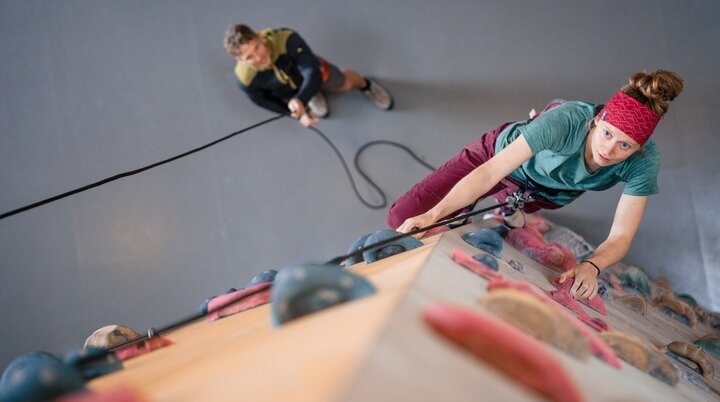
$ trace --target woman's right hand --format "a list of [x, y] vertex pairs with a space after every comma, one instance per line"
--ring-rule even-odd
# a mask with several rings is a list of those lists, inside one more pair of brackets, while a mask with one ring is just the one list
[[[435, 219], [427, 214], [424, 214], [413, 217], [406, 219], [402, 225], [397, 228], [397, 231], [401, 233], [407, 233], [411, 231], [416, 229], [425, 227], [435, 223]], [[420, 238], [423, 233], [419, 233], [414, 236]]]

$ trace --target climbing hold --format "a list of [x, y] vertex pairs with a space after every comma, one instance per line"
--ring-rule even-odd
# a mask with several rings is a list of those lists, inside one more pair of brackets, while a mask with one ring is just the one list
[[97, 330], [86, 339], [84, 346], [84, 348], [95, 347], [93, 348], [107, 349], [111, 349], [117, 346], [142, 337], [140, 334], [130, 328], [120, 325], [108, 325]]
[[474, 312], [450, 305], [435, 304], [425, 308], [422, 313], [424, 321], [441, 335], [464, 348], [478, 358], [497, 369], [504, 374], [538, 394], [552, 401], [583, 401], [584, 397], [570, 376], [547, 348], [540, 342], [511, 325], [489, 315]]
[[709, 334], [700, 338], [693, 343], [706, 352], [712, 354], [715, 358], [720, 359], [720, 335], [714, 334]]
[[0, 378], [0, 401], [8, 402], [43, 401], [53, 399], [68, 393], [83, 389], [83, 381], [79, 373], [55, 356], [46, 352], [33, 352], [18, 357], [9, 364]]
[[362, 254], [352, 254], [363, 248], [367, 239], [371, 234], [365, 234], [352, 243], [348, 250], [346, 254], [351, 255], [351, 257], [347, 258], [343, 263], [345, 267], [348, 267], [355, 264], [363, 261]]
[[346, 271], [338, 270], [335, 266], [307, 264], [285, 268], [280, 271], [276, 277], [272, 289], [272, 297], [271, 314], [272, 324], [276, 327], [294, 319], [325, 309], [338, 304], [368, 296], [375, 293], [375, 287], [369, 282], [363, 278]]
[[584, 238], [568, 228], [557, 225], [552, 225], [543, 235], [544, 239], [549, 242], [553, 242], [561, 244], [569, 248], [576, 256], [577, 260], [582, 260], [590, 258], [593, 254], [595, 250]]
[[608, 331], [599, 335], [605, 342], [609, 346], [624, 360], [632, 365], [658, 379], [670, 385], [676, 385], [679, 380], [676, 368], [672, 364], [667, 357], [651, 344], [632, 335], [617, 331]]
[[493, 257], [487, 254], [478, 254], [473, 256], [473, 260], [474, 259], [484, 264], [490, 268], [495, 271], [499, 271], [499, 267], [496, 258]]
[[487, 252], [497, 257], [500, 257], [503, 247], [503, 243], [502, 238], [497, 231], [487, 228], [482, 228], [477, 231], [472, 232], [468, 232], [462, 235], [462, 239], [467, 243], [477, 248]]
[[694, 305], [693, 309], [699, 321], [706, 325], [711, 326], [711, 321], [710, 314], [703, 307], [699, 305]]
[[558, 303], [548, 296], [545, 292], [525, 281], [517, 281], [492, 278], [488, 284], [488, 291], [492, 292], [496, 289], [507, 288], [517, 289], [528, 293], [534, 296], [544, 303], [551, 306], [560, 314], [572, 322], [576, 329], [582, 334], [588, 345], [592, 354], [601, 359], [613, 367], [619, 369], [621, 365], [620, 361], [613, 350], [609, 347], [594, 333], [576, 319], [576, 317], [570, 314], [558, 305]]
[[122, 361], [128, 360], [135, 357], [145, 354], [157, 349], [174, 344], [168, 339], [158, 335], [156, 335], [144, 340], [127, 346], [122, 347], [119, 349], [114, 351], [115, 355]]
[[608, 331], [612, 328], [602, 319], [597, 317], [592, 317], [585, 315], [583, 316], [579, 316], [578, 319], [598, 332], [603, 332]]
[[693, 307], [698, 306], [698, 304], [695, 298], [691, 295], [683, 293], [684, 294], [677, 294], [676, 297], [680, 300], [688, 304]]
[[697, 318], [693, 308], [686, 303], [676, 298], [670, 293], [666, 293], [652, 300], [653, 305], [659, 308], [665, 314], [677, 319], [687, 325], [694, 327], [697, 323]]
[[520, 261], [514, 260], [510, 260], [508, 263], [513, 269], [519, 272], [524, 273], [525, 273], [525, 270], [523, 265]]
[[664, 277], [659, 276], [651, 279], [651, 283], [664, 290], [672, 292], [672, 287], [671, 283], [668, 279]]
[[629, 266], [620, 274], [621, 285], [625, 291], [634, 291], [647, 298], [651, 296], [649, 279], [645, 272], [641, 268], [634, 266]]
[[[199, 312], [204, 315], [208, 313], [208, 308], [210, 301], [214, 300], [216, 298], [222, 296], [220, 295], [216, 295], [211, 297], [204, 300], [199, 307]], [[223, 294], [225, 295], [230, 294], [234, 292], [238, 292], [236, 288], [230, 288]]]
[[634, 295], [622, 295], [615, 298], [620, 301], [624, 305], [633, 310], [644, 315], [646, 314], [646, 302], [642, 297]]
[[[367, 249], [363, 252], [363, 259], [368, 263], [372, 263], [379, 260], [422, 246], [423, 243], [411, 236], [405, 236], [388, 244], [378, 247], [374, 247]], [[364, 247], [370, 246], [381, 241], [387, 240], [401, 234], [389, 229], [384, 229], [369, 235], [366, 240]]]
[[263, 283], [271, 283], [274, 279], [278, 272], [272, 269], [271, 270], [267, 270], [255, 276], [246, 284], [244, 288], [249, 288], [258, 284]]
[[510, 230], [507, 236], [508, 242], [517, 248], [530, 258], [552, 269], [562, 272], [572, 269], [577, 265], [574, 253], [567, 247], [558, 243], [546, 241], [539, 232], [530, 228], [517, 228]]
[[705, 378], [712, 379], [714, 378], [714, 369], [712, 363], [702, 349], [686, 342], [675, 341], [666, 346], [669, 351], [689, 360], [697, 365]]
[[501, 317], [507, 322], [540, 340], [551, 344], [584, 361], [589, 355], [589, 351], [587, 343], [580, 332], [566, 316], [555, 311], [552, 306], [545, 304], [534, 296], [517, 289], [509, 288], [501, 288], [490, 291], [482, 302], [486, 309]]
[[69, 366], [79, 372], [83, 380], [86, 381], [117, 371], [122, 370], [123, 366], [120, 360], [112, 353], [104, 349], [90, 347], [77, 350], [67, 353], [64, 357], [63, 361]]
[[467, 254], [459, 248], [454, 248], [452, 257], [453, 261], [457, 263], [478, 275], [486, 279], [496, 278], [501, 279], [502, 275], [483, 263], [475, 259]]
[[[580, 302], [590, 307], [603, 315], [607, 316], [607, 311], [603, 301], [602, 297], [595, 297], [592, 299], [581, 299]], [[551, 283], [561, 291], [569, 296], [571, 288], [574, 282], [573, 278], [567, 278], [563, 284], [559, 283], [559, 277], [556, 277]], [[573, 308], [568, 306], [570, 308], [574, 310]]]
[[260, 283], [238, 291], [212, 298], [207, 305], [207, 317], [208, 321], [214, 321], [224, 317], [236, 314], [267, 303], [270, 301], [270, 290], [272, 286], [272, 282], [260, 282]]

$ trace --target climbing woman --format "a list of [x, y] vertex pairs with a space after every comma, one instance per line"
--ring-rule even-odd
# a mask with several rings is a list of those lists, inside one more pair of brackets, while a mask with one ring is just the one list
[[660, 157], [657, 147], [649, 138], [673, 99], [683, 90], [683, 80], [673, 72], [659, 70], [652, 73], [639, 72], [632, 75], [628, 83], [612, 96], [605, 106], [578, 101], [553, 101], [539, 114], [526, 121], [503, 124], [464, 147], [462, 151], [399, 198], [388, 211], [388, 225], [404, 233], [455, 215], [481, 198], [492, 195], [500, 202], [520, 188], [534, 191], [535, 201], [524, 206], [524, 212], [534, 212], [540, 209], [555, 209], [568, 204], [587, 190], [599, 191], [608, 189], [623, 181], [624, 186], [607, 239], [597, 247], [593, 256], [562, 275], [560, 281], [575, 278], [571, 293], [577, 298], [593, 298], [598, 292], [597, 276], [601, 270], [621, 260], [626, 254], [639, 225], [649, 196], [658, 192], [657, 179]]

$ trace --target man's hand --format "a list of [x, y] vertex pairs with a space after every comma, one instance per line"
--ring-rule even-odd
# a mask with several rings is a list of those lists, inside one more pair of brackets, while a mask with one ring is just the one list
[[292, 98], [288, 103], [288, 107], [291, 112], [291, 116], [299, 120], [300, 124], [301, 124], [305, 127], [309, 127], [316, 124], [320, 121], [308, 113], [305, 106], [301, 100], [297, 98]]

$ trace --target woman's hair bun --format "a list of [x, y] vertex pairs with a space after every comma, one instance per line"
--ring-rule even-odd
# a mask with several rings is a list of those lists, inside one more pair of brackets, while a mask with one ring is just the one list
[[630, 77], [627, 85], [622, 90], [627, 94], [650, 107], [654, 112], [661, 116], [666, 113], [670, 102], [676, 98], [682, 91], [683, 87], [683, 80], [676, 73], [663, 70], [658, 70], [652, 73], [638, 72]]

